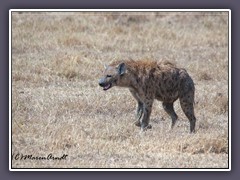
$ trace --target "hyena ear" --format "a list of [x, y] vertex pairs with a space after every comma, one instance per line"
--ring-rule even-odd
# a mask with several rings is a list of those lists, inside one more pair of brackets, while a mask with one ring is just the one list
[[117, 68], [119, 75], [123, 75], [126, 71], [126, 68], [125, 63], [120, 63], [122, 64], [119, 64]]
[[108, 65], [104, 64], [104, 69], [107, 69], [108, 67]]

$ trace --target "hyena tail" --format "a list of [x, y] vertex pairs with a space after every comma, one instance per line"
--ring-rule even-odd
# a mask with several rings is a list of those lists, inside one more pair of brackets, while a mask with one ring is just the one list
[[194, 105], [195, 103], [195, 85], [192, 79], [189, 75], [185, 69], [181, 69], [180, 72], [180, 87], [181, 85], [180, 90], [181, 88], [180, 98], [188, 98]]

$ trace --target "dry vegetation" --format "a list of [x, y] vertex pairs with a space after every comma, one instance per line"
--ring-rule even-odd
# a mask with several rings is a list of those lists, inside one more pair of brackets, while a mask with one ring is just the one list
[[[219, 12], [212, 13], [188, 12], [155, 12], [127, 12], [107, 12], [84, 13], [76, 12], [47, 12], [23, 13], [12, 12], [12, 152], [36, 156], [45, 156], [51, 153], [56, 156], [68, 155], [67, 159], [62, 161], [26, 160], [12, 160], [12, 168], [156, 168], [228, 168], [228, 14]], [[158, 60], [167, 59], [188, 70], [196, 83], [196, 98], [195, 111], [197, 119], [196, 134], [189, 134], [189, 124], [180, 107], [178, 100], [175, 106], [179, 120], [174, 130], [170, 131], [171, 120], [163, 110], [160, 102], [155, 101], [151, 118], [152, 129], [140, 134], [138, 128], [134, 126], [135, 101], [130, 94], [127, 89], [115, 88], [105, 92], [98, 85], [98, 78], [102, 75], [103, 65], [115, 60], [129, 58], [138, 60], [145, 58]]]

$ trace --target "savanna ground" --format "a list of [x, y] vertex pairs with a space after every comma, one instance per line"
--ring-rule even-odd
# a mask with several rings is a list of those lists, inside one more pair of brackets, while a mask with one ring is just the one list
[[[12, 153], [21, 155], [46, 156], [51, 153], [55, 156], [69, 155], [65, 160], [12, 160], [12, 168], [157, 168], [228, 168], [228, 12], [96, 12], [12, 12]], [[189, 134], [189, 123], [182, 111], [178, 100], [175, 104], [176, 111], [180, 118], [174, 129], [170, 131], [171, 118], [164, 112], [160, 102], [155, 100], [151, 117], [152, 129], [140, 134], [140, 129], [133, 125], [135, 118], [135, 101], [127, 89], [114, 87], [105, 93], [98, 85], [98, 80], [102, 73], [104, 65], [118, 59], [153, 59], [157, 60], [166, 59], [187, 70], [194, 80], [196, 89], [195, 102], [195, 110], [197, 121], [195, 134]]]

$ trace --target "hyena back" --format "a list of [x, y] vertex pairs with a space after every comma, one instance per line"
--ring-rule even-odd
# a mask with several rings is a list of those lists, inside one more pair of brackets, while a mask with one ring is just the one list
[[130, 92], [137, 101], [137, 111], [136, 116], [137, 120], [134, 125], [141, 127], [141, 131], [151, 127], [149, 120], [152, 109], [154, 99], [161, 101], [164, 109], [171, 118], [172, 119], [172, 123], [171, 127], [173, 128], [175, 124], [178, 117], [174, 110], [173, 103], [178, 99], [180, 100], [180, 104], [183, 111], [189, 120], [190, 122], [190, 132], [195, 132], [195, 127], [196, 119], [194, 113], [194, 95], [195, 91], [194, 82], [185, 69], [175, 67], [174, 65], [169, 62], [165, 61], [161, 62], [155, 61], [135, 61], [132, 60], [128, 61], [120, 61], [114, 62], [109, 65], [105, 67], [104, 75], [99, 81], [99, 85], [104, 88], [102, 90], [107, 90], [114, 86], [125, 87], [129, 88]]

